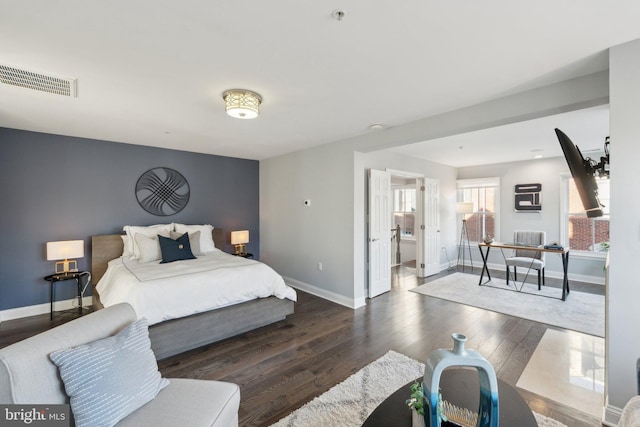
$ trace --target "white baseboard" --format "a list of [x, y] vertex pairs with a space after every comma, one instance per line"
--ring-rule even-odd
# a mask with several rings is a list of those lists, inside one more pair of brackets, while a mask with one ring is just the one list
[[602, 424], [612, 427], [616, 427], [618, 424], [622, 415], [622, 409], [608, 404], [604, 408], [603, 413], [603, 417]]
[[285, 282], [292, 287], [333, 302], [354, 309], [367, 305], [366, 304], [365, 298], [355, 299], [346, 297], [340, 294], [317, 287], [288, 277], [284, 277]]
[[[45, 303], [36, 305], [8, 309], [0, 311], [0, 322], [5, 321], [44, 314], [46, 313], [50, 313], [50, 303]], [[78, 301], [76, 297], [72, 299], [55, 301], [54, 306], [54, 310], [59, 311], [73, 309], [78, 307]], [[85, 296], [83, 299], [83, 304], [85, 307], [93, 304], [92, 296]]]

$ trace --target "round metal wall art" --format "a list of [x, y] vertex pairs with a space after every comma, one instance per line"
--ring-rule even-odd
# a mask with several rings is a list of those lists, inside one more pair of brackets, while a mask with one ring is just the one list
[[170, 168], [164, 167], [158, 167], [149, 170], [140, 176], [136, 184], [135, 192], [138, 203], [145, 211], [157, 216], [168, 216], [176, 214], [186, 207], [189, 200], [190, 191], [189, 184], [182, 174]]

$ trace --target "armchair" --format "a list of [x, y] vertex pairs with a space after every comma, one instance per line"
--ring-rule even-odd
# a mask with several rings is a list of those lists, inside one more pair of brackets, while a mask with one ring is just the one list
[[[506, 266], [506, 280], [508, 286], [510, 278], [510, 267], [513, 266], [514, 272], [514, 278], [517, 282], [517, 267], [537, 270], [538, 278], [538, 289], [541, 290], [541, 282], [544, 286], [545, 253], [540, 251], [535, 251], [523, 249], [516, 249], [512, 257], [506, 258], [505, 262]], [[546, 233], [543, 231], [514, 231], [514, 244], [544, 246], [546, 242]]]
[[[123, 303], [100, 310], [4, 348], [0, 349], [0, 404], [62, 404], [70, 402], [65, 385], [58, 368], [51, 359], [51, 354], [60, 350], [81, 347], [105, 341], [120, 334], [136, 321], [136, 314], [129, 304]], [[174, 378], [159, 391], [155, 397], [117, 422], [116, 426], [137, 426], [172, 427], [177, 425], [219, 427], [237, 426], [240, 392], [238, 385], [226, 382], [190, 379]], [[125, 363], [116, 367], [116, 372], [129, 381], [128, 374], [131, 370], [131, 358], [125, 358]], [[97, 370], [104, 370], [106, 364], [99, 360], [88, 373], [93, 373]], [[151, 355], [151, 369], [158, 369]]]

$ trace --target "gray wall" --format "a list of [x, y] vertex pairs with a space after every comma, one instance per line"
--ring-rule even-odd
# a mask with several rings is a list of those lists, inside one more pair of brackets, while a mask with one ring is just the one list
[[[354, 297], [353, 228], [354, 197], [352, 185], [353, 179], [353, 151], [346, 147], [329, 144], [265, 160], [260, 162], [260, 201], [262, 240], [261, 253], [264, 260], [285, 277], [286, 281], [297, 288], [351, 307], [357, 304]], [[311, 206], [304, 206], [304, 200], [311, 200]], [[318, 269], [318, 262], [323, 264], [323, 270]]]
[[[511, 241], [515, 230], [538, 230], [546, 232], [547, 242], [559, 241], [566, 246], [569, 242], [562, 242], [560, 238], [561, 175], [570, 173], [565, 159], [561, 157], [554, 158], [469, 167], [458, 169], [458, 179], [467, 179], [493, 177], [500, 177], [500, 229], [496, 239], [507, 242]], [[604, 257], [582, 256], [576, 252], [570, 252], [569, 277], [574, 280], [586, 281], [604, 284]], [[516, 184], [527, 184], [530, 183], [542, 183], [541, 201], [542, 209], [539, 213], [514, 211], [514, 188]], [[560, 256], [547, 254], [545, 271], [548, 277], [562, 277], [562, 264]], [[504, 260], [499, 251], [491, 251], [489, 261], [496, 268], [504, 268]], [[472, 247], [474, 264], [481, 266], [481, 259], [477, 247]], [[551, 132], [550, 137], [556, 137]]]
[[[229, 241], [230, 230], [250, 229], [250, 242], [247, 249], [259, 258], [259, 163], [255, 161], [156, 148], [0, 128], [0, 197], [3, 203], [0, 215], [4, 243], [0, 248], [0, 310], [47, 303], [49, 299], [49, 285], [42, 278], [53, 272], [54, 262], [46, 260], [46, 241], [85, 239], [85, 258], [78, 261], [79, 269], [90, 269], [91, 236], [95, 234], [122, 233], [122, 225], [148, 225], [158, 223], [178, 222], [195, 224], [208, 223], [225, 230], [226, 252], [233, 251]], [[186, 178], [190, 186], [190, 201], [183, 211], [171, 216], [160, 217], [149, 214], [139, 206], [135, 196], [135, 183], [142, 173], [159, 165], [175, 169]], [[74, 296], [73, 286], [59, 286], [58, 299], [68, 299]]]
[[640, 322], [639, 306], [640, 298], [640, 285], [636, 269], [640, 252], [640, 228], [638, 216], [640, 209], [640, 200], [634, 192], [638, 181], [638, 160], [640, 156], [640, 123], [637, 118], [640, 107], [640, 40], [636, 40], [610, 49], [610, 102], [611, 164], [611, 210], [616, 213], [612, 218], [610, 229], [611, 245], [609, 282], [607, 288], [607, 314], [606, 325], [607, 349], [606, 382], [608, 402], [605, 414], [610, 426], [617, 421], [616, 417], [628, 399], [637, 393], [635, 372], [636, 360], [640, 355], [640, 334], [637, 326]]
[[[366, 168], [370, 165], [366, 154], [402, 145], [546, 116], [608, 103], [608, 72], [602, 72], [494, 100], [375, 132], [261, 161], [260, 174], [260, 186], [261, 230], [263, 234], [262, 256], [297, 287], [348, 306], [358, 307], [365, 303], [367, 242], [365, 212]], [[441, 219], [455, 224], [454, 214], [445, 210], [454, 203], [441, 207]], [[307, 198], [312, 200], [311, 208], [303, 208], [302, 201]], [[321, 272], [316, 268], [317, 262], [324, 262], [325, 268]], [[444, 241], [455, 241], [455, 231], [451, 231], [454, 240], [445, 237]]]

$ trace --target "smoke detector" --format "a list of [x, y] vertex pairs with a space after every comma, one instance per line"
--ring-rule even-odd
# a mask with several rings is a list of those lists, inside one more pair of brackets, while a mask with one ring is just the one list
[[70, 97], [77, 97], [77, 92], [76, 88], [78, 79], [74, 79], [42, 73], [11, 66], [0, 64], [0, 83], [49, 93], [59, 95]]

